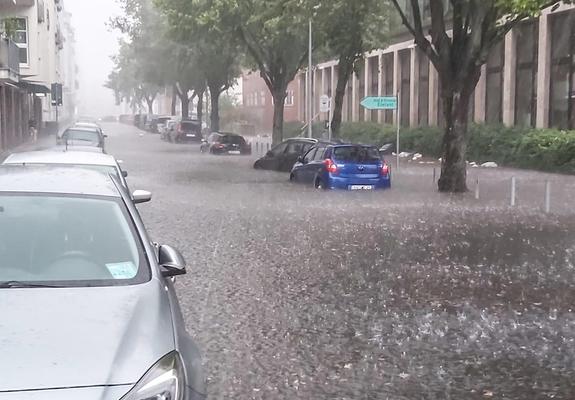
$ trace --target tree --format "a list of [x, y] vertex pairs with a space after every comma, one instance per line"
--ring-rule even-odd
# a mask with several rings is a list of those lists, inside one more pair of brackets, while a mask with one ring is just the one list
[[331, 125], [334, 136], [338, 134], [342, 120], [342, 113], [345, 91], [352, 74], [357, 71], [357, 61], [361, 60], [365, 52], [377, 48], [383, 47], [391, 24], [390, 16], [391, 14], [387, 3], [380, 0], [339, 0], [330, 2], [329, 7], [321, 7], [318, 16], [320, 29], [324, 31], [325, 41], [327, 48], [327, 54], [338, 59], [338, 71], [337, 84], [335, 91], [333, 115]]
[[428, 56], [438, 73], [441, 98], [445, 121], [445, 130], [442, 143], [443, 151], [441, 174], [438, 185], [440, 192], [463, 192], [467, 190], [466, 181], [466, 149], [468, 137], [468, 113], [470, 98], [479, 80], [482, 65], [486, 63], [490, 50], [516, 25], [524, 19], [535, 16], [545, 8], [561, 2], [561, 0], [471, 0], [424, 0], [429, 2], [430, 21], [426, 21], [422, 16], [422, 0], [391, 0], [398, 12], [404, 25], [414, 38], [416, 45]]
[[[202, 26], [215, 28], [222, 40], [233, 42], [238, 38], [249, 57], [249, 64], [258, 69], [272, 95], [274, 103], [273, 132], [273, 142], [277, 143], [283, 139], [284, 106], [288, 84], [293, 80], [305, 61], [307, 54], [307, 24], [317, 0], [220, 0], [216, 1], [198, 0], [157, 0], [163, 2], [177, 3], [181, 7], [173, 7], [174, 13], [179, 9], [181, 16], [184, 8], [188, 10], [189, 20], [183, 19], [181, 23], [185, 24], [192, 20], [198, 20]], [[197, 12], [194, 16], [190, 15], [190, 10]], [[197, 7], [203, 1], [203, 7]]]
[[195, 77], [202, 80], [202, 87], [194, 93], [198, 98], [198, 117], [203, 111], [203, 96], [207, 85], [210, 93], [210, 126], [213, 131], [218, 131], [220, 123], [219, 112], [219, 100], [222, 93], [233, 85], [239, 73], [239, 44], [237, 37], [233, 36], [227, 27], [212, 23], [210, 19], [205, 17], [211, 10], [213, 5], [211, 0], [195, 0], [191, 1], [173, 0], [157, 0], [156, 3], [170, 22], [169, 27], [170, 37], [177, 42], [182, 44], [186, 43], [190, 48], [195, 61]]

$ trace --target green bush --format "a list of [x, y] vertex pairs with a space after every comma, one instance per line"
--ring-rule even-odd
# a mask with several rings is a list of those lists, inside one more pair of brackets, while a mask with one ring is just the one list
[[[575, 131], [563, 131], [551, 129], [542, 130], [522, 127], [506, 127], [502, 125], [490, 125], [473, 124], [469, 125], [467, 156], [468, 160], [480, 163], [488, 161], [493, 161], [501, 165], [515, 167], [557, 172], [575, 173]], [[436, 158], [441, 157], [443, 130], [438, 127], [420, 127], [416, 128], [402, 128], [400, 135], [401, 143], [400, 147], [406, 151], [420, 153], [428, 157]], [[386, 143], [394, 143], [396, 139], [396, 127], [369, 122], [342, 123], [339, 137], [345, 141], [380, 146]]]

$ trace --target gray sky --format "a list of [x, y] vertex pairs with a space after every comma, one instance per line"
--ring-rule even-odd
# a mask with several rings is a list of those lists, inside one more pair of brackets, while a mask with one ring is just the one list
[[77, 64], [80, 70], [79, 82], [80, 86], [80, 115], [87, 115], [100, 116], [119, 113], [119, 109], [115, 106], [112, 91], [103, 87], [109, 73], [114, 67], [110, 57], [116, 53], [119, 34], [110, 30], [106, 24], [111, 17], [122, 14], [116, 0], [99, 0], [95, 1], [83, 0], [66, 0], [64, 4], [66, 9], [72, 13], [72, 20], [76, 31], [77, 41], [76, 47], [77, 57]]

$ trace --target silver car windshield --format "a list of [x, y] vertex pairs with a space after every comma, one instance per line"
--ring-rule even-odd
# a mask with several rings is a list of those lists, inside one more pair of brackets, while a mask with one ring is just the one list
[[13, 281], [33, 283], [47, 283], [62, 286], [113, 286], [140, 283], [149, 280], [150, 271], [134, 228], [129, 222], [119, 200], [107, 198], [65, 197], [37, 195], [12, 195], [0, 194], [0, 283]]
[[95, 143], [99, 143], [100, 139], [98, 132], [94, 131], [81, 130], [77, 130], [69, 129], [64, 134], [64, 139], [70, 141], [82, 141]]

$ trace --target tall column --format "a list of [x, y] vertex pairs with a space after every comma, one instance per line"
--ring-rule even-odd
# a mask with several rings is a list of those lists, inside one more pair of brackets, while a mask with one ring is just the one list
[[438, 73], [434, 65], [430, 62], [429, 77], [429, 105], [428, 110], [429, 126], [438, 126], [439, 95], [439, 82]]
[[413, 127], [418, 125], [419, 87], [419, 52], [416, 51], [416, 48], [413, 48], [409, 51], [411, 52], [410, 61], [410, 115], [409, 113], [410, 126]]
[[359, 89], [359, 81], [355, 73], [352, 73], [352, 100], [351, 104], [352, 108], [352, 119], [353, 123], [358, 121], [359, 111], [358, 103]]
[[537, 74], [537, 83], [536, 126], [538, 128], [544, 128], [549, 127], [550, 75], [551, 43], [551, 37], [549, 27], [549, 13], [546, 9], [541, 15], [539, 19], [538, 57], [537, 64], [538, 71]]
[[[383, 96], [383, 88], [384, 76], [383, 72], [384, 68], [383, 63], [383, 54], [381, 51], [378, 56], [378, 85], [377, 94], [379, 97]], [[378, 116], [378, 122], [383, 124], [384, 120], [384, 112], [380, 110], [376, 112]]]
[[[320, 97], [327, 94], [327, 87], [326, 80], [327, 82], [326, 74], [327, 68], [323, 68], [319, 71], [321, 71], [321, 92], [318, 94], [317, 99], [318, 103]], [[327, 113], [322, 113], [319, 120], [323, 121], [327, 120], [329, 118], [329, 114]]]
[[[394, 50], [394, 56], [393, 75], [394, 73], [393, 82], [393, 96], [397, 96], [401, 81], [400, 72], [399, 52]], [[399, 122], [399, 117], [397, 109], [393, 111], [393, 121], [396, 126]]]
[[503, 82], [503, 123], [507, 126], [513, 126], [515, 122], [515, 103], [516, 69], [516, 48], [515, 44], [516, 38], [515, 32], [512, 30], [506, 34], [504, 44], [505, 48], [504, 59]]
[[[359, 99], [358, 103], [360, 103], [361, 99], [369, 96], [370, 94], [371, 85], [370, 78], [371, 74], [369, 57], [366, 57], [364, 61], [364, 76], [360, 78], [364, 80], [364, 92], [360, 94], [363, 97]], [[367, 110], [363, 110], [364, 116], [364, 121], [371, 121], [371, 111]], [[362, 107], [361, 104], [359, 104], [359, 107]]]
[[475, 90], [475, 122], [480, 123], [484, 123], [486, 118], [486, 112], [485, 108], [486, 104], [486, 67], [484, 64], [481, 69], [481, 75]]

